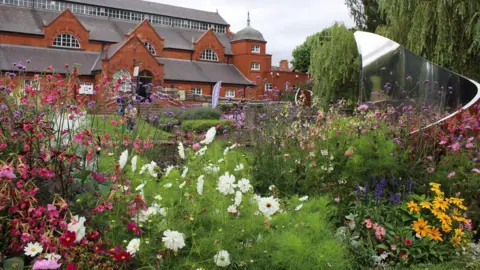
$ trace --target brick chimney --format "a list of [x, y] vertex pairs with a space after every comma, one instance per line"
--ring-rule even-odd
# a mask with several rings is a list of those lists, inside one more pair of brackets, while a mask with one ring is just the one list
[[280, 63], [280, 68], [285, 70], [289, 70], [289, 61], [287, 60], [281, 60]]

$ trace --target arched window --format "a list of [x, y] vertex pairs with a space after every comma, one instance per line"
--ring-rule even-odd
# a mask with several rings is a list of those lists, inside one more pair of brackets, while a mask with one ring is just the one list
[[132, 91], [131, 90], [131, 84], [130, 79], [131, 81], [131, 76], [129, 72], [127, 70], [123, 69], [119, 69], [114, 73], [113, 78], [116, 81], [120, 80], [121, 81], [119, 91], [126, 92]]
[[214, 50], [209, 49], [205, 49], [207, 50], [203, 51], [200, 57], [200, 60], [213, 61], [218, 61], [218, 57]]
[[154, 46], [150, 43], [149, 42], [145, 42], [144, 44], [147, 49], [151, 52], [151, 54], [155, 56], [156, 55], [156, 51]]
[[55, 40], [53, 42], [53, 46], [55, 47], [74, 48], [80, 48], [80, 43], [77, 38], [70, 34], [63, 33], [56, 36]]

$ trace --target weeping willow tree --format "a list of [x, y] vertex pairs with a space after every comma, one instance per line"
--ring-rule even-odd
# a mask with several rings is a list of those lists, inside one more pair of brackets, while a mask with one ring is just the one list
[[378, 0], [379, 10], [386, 19], [386, 24], [377, 28], [377, 33], [406, 46], [407, 48], [433, 62], [456, 72], [478, 80], [480, 79], [480, 0]]
[[344, 24], [336, 23], [330, 27], [323, 30], [312, 42], [310, 65], [310, 73], [314, 81], [314, 85], [313, 90], [315, 95], [320, 98], [324, 104], [328, 104], [328, 102], [340, 99], [344, 99], [352, 101], [356, 101], [358, 92], [359, 66], [359, 60], [358, 53], [352, 30], [347, 29]]

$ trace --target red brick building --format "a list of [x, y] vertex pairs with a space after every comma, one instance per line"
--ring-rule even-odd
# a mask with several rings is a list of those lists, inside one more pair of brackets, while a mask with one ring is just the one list
[[[211, 96], [213, 87], [218, 81], [222, 82], [221, 97], [259, 99], [272, 89], [284, 90], [286, 86], [295, 87], [307, 80], [307, 74], [296, 72], [290, 68], [286, 60], [281, 61], [280, 66], [272, 66], [272, 56], [266, 53], [267, 42], [259, 31], [252, 28], [248, 17], [247, 27], [235, 34], [230, 32], [228, 23], [217, 13], [191, 9], [144, 1], [112, 0], [76, 0], [62, 1], [40, 0], [0, 0], [0, 72], [15, 71], [12, 63], [22, 61], [30, 74], [44, 70], [51, 65], [57, 73], [66, 73], [65, 64], [78, 66], [81, 83], [80, 95], [93, 95], [93, 84], [98, 81], [105, 75], [110, 79], [124, 79], [161, 86], [165, 89], [183, 90], [188, 94]], [[128, 91], [132, 90], [130, 83], [125, 83], [120, 90]], [[139, 74], [134, 78], [134, 67], [139, 67]]]

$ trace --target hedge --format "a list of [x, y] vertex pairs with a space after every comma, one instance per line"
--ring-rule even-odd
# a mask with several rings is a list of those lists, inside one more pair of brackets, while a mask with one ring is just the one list
[[212, 127], [214, 127], [218, 125], [222, 125], [222, 130], [225, 128], [231, 129], [232, 127], [233, 120], [187, 120], [182, 122], [181, 126], [184, 131], [189, 132], [195, 132], [200, 133], [205, 132]]

